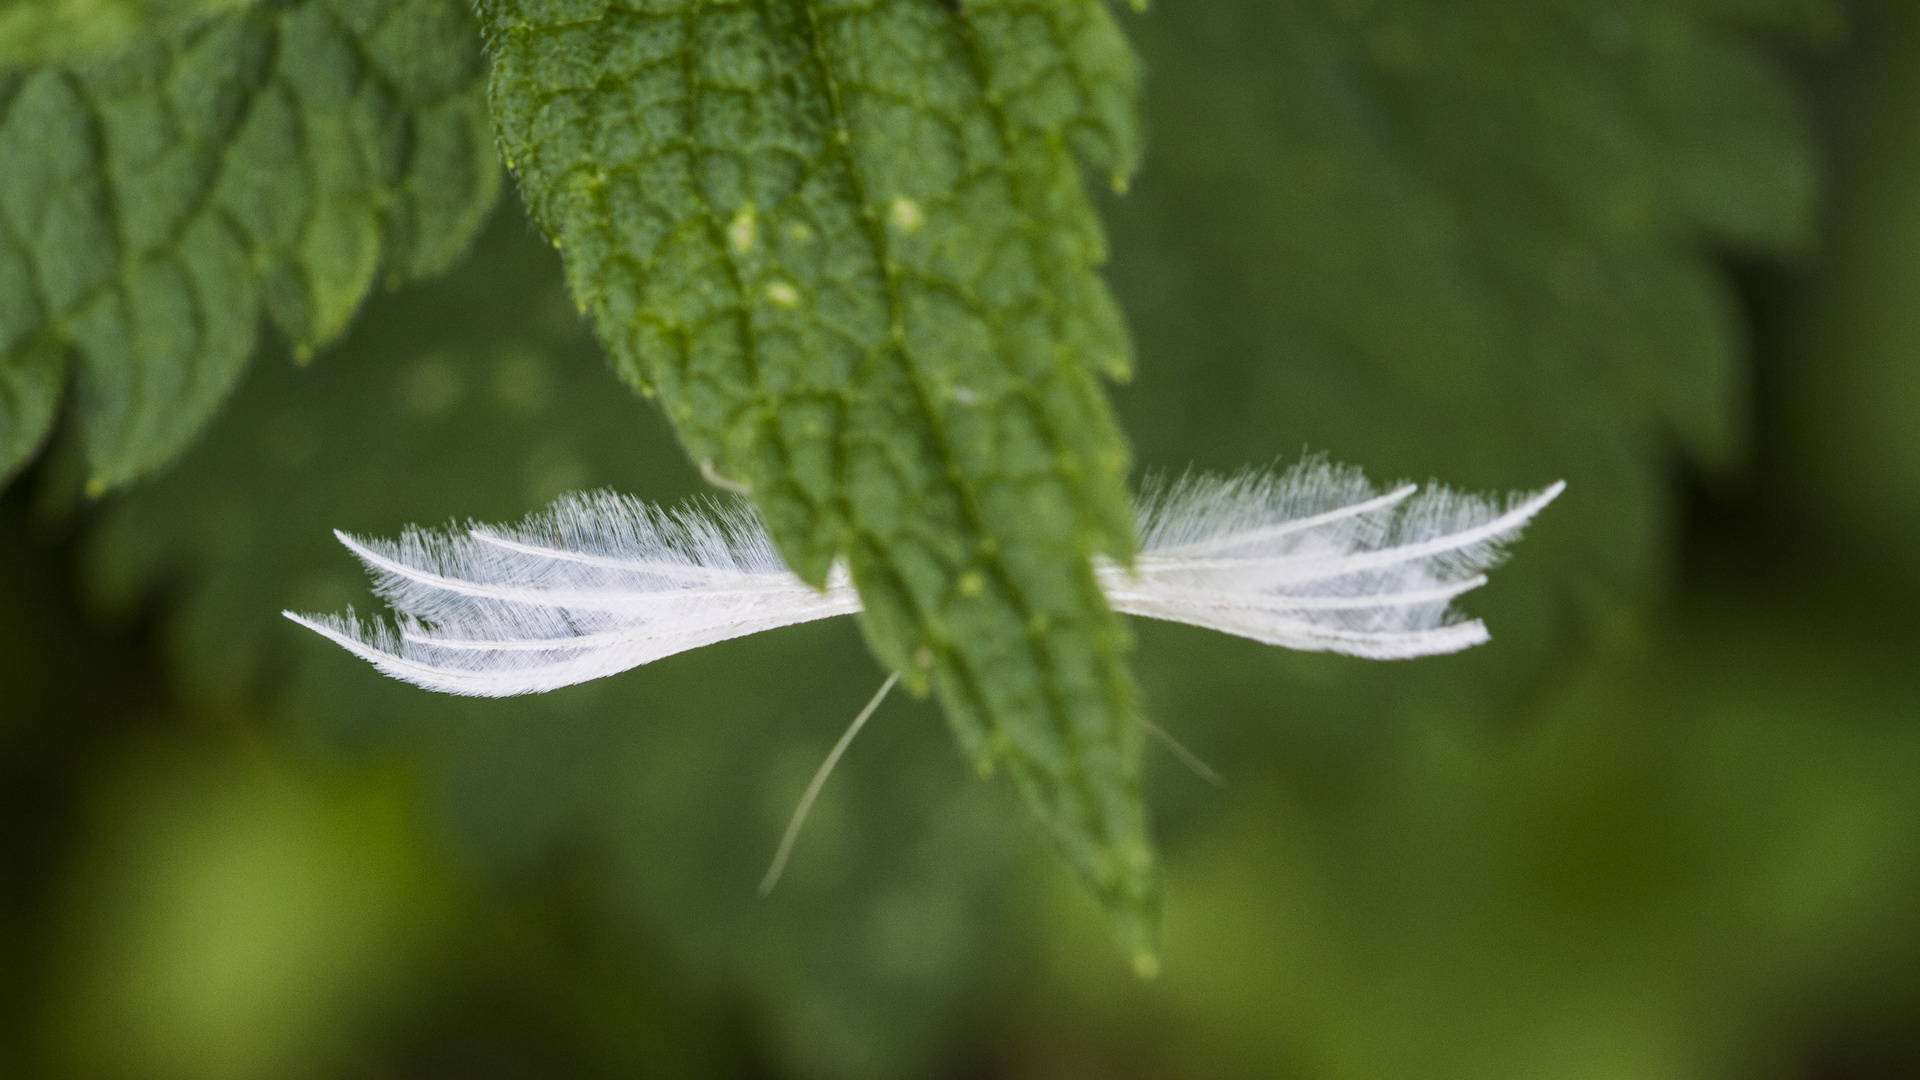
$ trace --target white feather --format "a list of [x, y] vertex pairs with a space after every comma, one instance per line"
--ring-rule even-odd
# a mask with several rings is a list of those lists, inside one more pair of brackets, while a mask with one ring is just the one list
[[[409, 530], [395, 543], [338, 536], [373, 572], [377, 591], [399, 613], [399, 629], [345, 617], [288, 615], [400, 679], [450, 693], [496, 697], [543, 691], [616, 673], [686, 650], [760, 631], [860, 611], [860, 603], [843, 565], [834, 567], [825, 590], [815, 590], [786, 569], [758, 518], [744, 501], [665, 511], [620, 495], [571, 495], [514, 530], [477, 526], [452, 534]], [[1457, 651], [1488, 640], [1485, 627], [1454, 612], [1452, 598], [1481, 584], [1506, 545], [1565, 485], [1501, 502], [1409, 485], [1378, 494], [1357, 470], [1308, 461], [1284, 473], [1187, 479], [1145, 499], [1138, 523], [1143, 551], [1131, 571], [1101, 559], [1095, 570], [1116, 611], [1201, 626], [1296, 649], [1395, 659]]]
[[1189, 478], [1144, 499], [1139, 525], [1142, 554], [1131, 571], [1104, 562], [1097, 571], [1116, 611], [1191, 624], [1299, 650], [1337, 652], [1373, 659], [1399, 659], [1459, 651], [1489, 639], [1482, 622], [1461, 618], [1451, 605], [1453, 598], [1486, 582], [1485, 574], [1528, 521], [1564, 489], [1563, 483], [1500, 503], [1439, 488], [1404, 485], [1379, 495], [1358, 470], [1310, 460], [1282, 474], [1249, 473], [1233, 478]]
[[400, 613], [399, 633], [383, 625], [362, 626], [355, 618], [288, 616], [327, 636], [391, 675], [438, 691], [492, 697], [538, 692], [614, 674], [685, 650], [769, 629], [859, 611], [859, 601], [844, 571], [836, 568], [825, 590], [814, 590], [787, 570], [758, 519], [741, 503], [665, 511], [625, 497], [601, 493], [565, 497], [547, 512], [510, 531], [478, 526], [454, 535], [408, 530], [398, 542], [370, 542], [338, 534], [375, 575], [376, 591]]

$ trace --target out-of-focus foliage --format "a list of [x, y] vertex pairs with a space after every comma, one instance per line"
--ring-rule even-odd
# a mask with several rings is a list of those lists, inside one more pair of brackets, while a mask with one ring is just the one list
[[10, 66], [54, 62], [66, 63], [119, 52], [142, 35], [177, 31], [193, 20], [244, 6], [253, 0], [6, 0], [0, 3], [0, 65]]
[[[1742, 582], [1709, 571], [1656, 635], [1554, 682], [1520, 736], [1488, 737], [1450, 722], [1413, 721], [1392, 744], [1277, 763], [1235, 785], [1234, 806], [1170, 859], [1169, 975], [1154, 987], [1085, 979], [1100, 946], [1064, 919], [1048, 1021], [1088, 1041], [1095, 1058], [1151, 1053], [1150, 1075], [1267, 1076], [1279, 1061], [1328, 1080], [1565, 1077], [1571, 1080], [1672, 1080], [1701, 1075], [1791, 1076], [1807, 1032], [1780, 1024], [1835, 998], [1854, 1010], [1864, 989], [1914, 984], [1920, 940], [1911, 923], [1920, 886], [1920, 732], [1913, 728], [1920, 673], [1910, 661], [1920, 633], [1864, 633], [1838, 605], [1801, 600], [1793, 616], [1757, 603]], [[1127, 1032], [1159, 1024], [1165, 1038], [1143, 1049]]]
[[1523, 686], [1573, 629], [1606, 624], [1624, 601], [1654, 594], [1672, 565], [1675, 460], [1722, 475], [1743, 459], [1751, 406], [1746, 331], [1719, 253], [1797, 253], [1811, 241], [1820, 168], [1807, 109], [1770, 46], [1821, 32], [1829, 9], [1805, 3], [1549, 3], [1296, 0], [1209, 4], [1182, 17], [1145, 20], [1139, 39], [1150, 65], [1153, 150], [1134, 194], [1114, 202], [1115, 280], [1149, 362], [1119, 404], [1142, 460], [1164, 468], [1232, 468], [1306, 446], [1362, 463], [1379, 478], [1437, 476], [1456, 486], [1517, 490], [1564, 477], [1573, 495], [1540, 523], [1483, 608], [1504, 646], [1465, 660], [1507, 686]]
[[821, 586], [834, 560], [844, 558], [864, 604], [860, 622], [877, 655], [920, 691], [932, 684], [959, 741], [983, 772], [1002, 766], [1067, 857], [1112, 911], [1137, 964], [1152, 965], [1158, 878], [1140, 792], [1144, 744], [1124, 655], [1128, 639], [1095, 580], [1089, 556], [1133, 557], [1127, 452], [1095, 375], [1124, 376], [1131, 366], [1126, 331], [1097, 268], [1107, 253], [1075, 156], [1120, 182], [1137, 163], [1136, 64], [1104, 0], [891, 0], [808, 4], [489, 1], [479, 5], [494, 50], [490, 92], [504, 147], [536, 221], [564, 250], [572, 292], [593, 319], [623, 377], [657, 398], [690, 454], [747, 483], [780, 553], [800, 577]]
[[74, 410], [97, 492], [138, 478], [174, 457], [225, 400], [256, 343], [262, 308], [304, 354], [340, 334], [384, 268], [395, 283], [438, 272], [464, 251], [494, 202], [499, 177], [481, 96], [481, 52], [470, 15], [449, 0], [304, 1], [193, 18], [70, 63], [48, 62], [0, 69], [0, 352], [0, 482], [10, 477], [47, 438], [69, 379], [77, 384]]
[[1795, 515], [1797, 528], [1840, 537], [1910, 587], [1920, 581], [1920, 561], [1912, 558], [1920, 532], [1920, 352], [1920, 306], [1909, 301], [1920, 293], [1920, 168], [1920, 67], [1914, 63], [1914, 39], [1920, 35], [1920, 11], [1907, 4], [1876, 3], [1875, 34], [1861, 34], [1856, 48], [1858, 71], [1834, 81], [1828, 108], [1835, 137], [1846, 147], [1852, 167], [1838, 176], [1822, 270], [1790, 304], [1790, 317], [1773, 321], [1781, 333], [1780, 351], [1787, 358], [1818, 357], [1817, 362], [1782, 362], [1774, 373], [1780, 440], [1766, 449], [1781, 484], [1771, 501]]
[[[1141, 380], [1116, 398], [1144, 461], [1229, 468], [1309, 446], [1371, 470], [1498, 489], [1568, 474], [1575, 483], [1473, 607], [1496, 641], [1465, 656], [1395, 666], [1289, 654], [1180, 627], [1139, 627], [1143, 709], [1228, 775], [1215, 790], [1156, 753], [1146, 787], [1168, 855], [1164, 976], [1144, 985], [1116, 960], [1095, 903], [1025, 830], [1012, 792], [977, 781], [926, 703], [892, 699], [842, 763], [771, 900], [752, 891], [808, 773], [881, 676], [848, 626], [793, 627], [540, 698], [488, 703], [431, 696], [384, 680], [274, 614], [366, 602], [358, 569], [327, 532], [518, 517], [562, 490], [603, 484], [667, 502], [699, 487], [663, 421], [615, 385], [561, 286], [559, 262], [512, 209], [447, 279], [380, 298], [320, 365], [258, 364], [204, 440], [154, 483], [87, 505], [69, 447], [0, 502], [0, 1066], [25, 1077], [978, 1076], [1412, 1078], [1905, 1078], [1920, 1070], [1920, 740], [1912, 488], [1910, 222], [1918, 221], [1920, 19], [1894, 0], [1859, 9], [1844, 40], [1807, 4], [1219, 3], [1133, 22], [1148, 74], [1148, 158], [1131, 194], [1112, 201], [1114, 282], [1141, 344]], [[1779, 54], [1811, 70], [1817, 109], [1800, 105]]]
[[47, 996], [55, 1067], [76, 1076], [162, 1076], [184, 1080], [337, 1074], [354, 1056], [349, 1039], [418, 994], [417, 983], [457, 926], [420, 862], [405, 787], [373, 778], [289, 776], [282, 766], [210, 740], [135, 739], [119, 750], [125, 759], [103, 768], [80, 835], [92, 853], [64, 884], [56, 933], [65, 961]]

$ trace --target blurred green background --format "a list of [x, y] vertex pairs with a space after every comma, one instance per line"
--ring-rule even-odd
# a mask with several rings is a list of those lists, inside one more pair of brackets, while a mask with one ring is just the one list
[[385, 535], [409, 523], [515, 519], [565, 491], [601, 485], [664, 502], [702, 490], [657, 414], [614, 381], [517, 203], [507, 199], [472, 258], [442, 280], [376, 298], [346, 339], [303, 367], [272, 345], [209, 433], [160, 479], [95, 504], [80, 497], [75, 453], [58, 443], [0, 501], [0, 1076], [90, 1079], [665, 1077], [1822, 1079], [1920, 1076], [1920, 159], [1920, 4], [1889, 0], [1836, 10], [1801, 0], [1171, 0], [1127, 23], [1147, 61], [1150, 156], [1129, 194], [1107, 200], [1115, 283], [1139, 341], [1138, 380], [1115, 394], [1144, 470], [1231, 469], [1321, 452], [1370, 472], [1488, 490], [1572, 484], [1470, 607], [1496, 640], [1464, 656], [1392, 665], [1288, 653], [1181, 627], [1139, 625], [1138, 665], [1150, 714], [1228, 777], [1216, 790], [1161, 754], [1149, 793], [1169, 872], [1163, 977], [1140, 983], [1003, 784], [976, 780], [929, 702], [891, 699], [832, 779], [773, 898], [753, 890], [809, 772], [882, 677], [848, 623], [790, 628], [531, 700], [446, 699], [385, 680], [276, 614], [371, 603], [332, 527]]

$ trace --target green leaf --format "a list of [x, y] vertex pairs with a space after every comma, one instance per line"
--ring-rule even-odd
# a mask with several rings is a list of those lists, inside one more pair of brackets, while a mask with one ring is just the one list
[[481, 59], [472, 20], [452, 0], [307, 0], [205, 18], [171, 35], [139, 39], [121, 54], [73, 65], [44, 65], [0, 77], [0, 290], [0, 478], [15, 470], [46, 438], [70, 354], [76, 360], [77, 412], [96, 492], [128, 482], [172, 459], [223, 401], [253, 349], [262, 308], [304, 353], [341, 332], [385, 265], [394, 281], [439, 271], [464, 250], [494, 199], [499, 181], [480, 94]]
[[[773, 897], [754, 891], [812, 770], [881, 678], [850, 620], [834, 619], [706, 648], [576, 688], [498, 701], [433, 694], [370, 673], [358, 661], [277, 614], [378, 604], [331, 530], [390, 536], [409, 524], [463, 517], [510, 521], [567, 491], [603, 486], [675, 502], [703, 487], [658, 411], [613, 384], [590, 327], [575, 315], [556, 257], [527, 227], [519, 207], [502, 207], [468, 259], [438, 281], [375, 298], [322, 364], [259, 363], [203, 437], [163, 474], [94, 506], [84, 568], [94, 606], [109, 613], [153, 611], [159, 658], [185, 706], [218, 727], [268, 725], [274, 746], [324, 745], [381, 761], [417, 763], [434, 833], [450, 843], [446, 861], [486, 896], [537, 902], [557, 866], [603, 965], [707, 1016], [746, 1016], [773, 1074], [849, 1080], [935, 1076], [977, 1018], [967, 1002], [1011, 980], [1021, 912], [1008, 895], [1039, 844], [1022, 835], [1015, 800], [973, 779], [930, 704], [892, 696], [834, 774]], [[595, 1006], [577, 1019], [606, 1018], [623, 1042], [634, 1036], [632, 1012]], [[704, 1022], [663, 1040], [669, 1055], [711, 1037]], [[91, 687], [73, 662], [67, 686]]]
[[1150, 964], [1156, 878], [1139, 790], [1142, 750], [1123, 630], [1096, 587], [1090, 556], [1132, 557], [1126, 454], [1095, 375], [1124, 376], [1130, 349], [1118, 312], [1096, 270], [1106, 250], [1074, 157], [1123, 178], [1138, 150], [1132, 115], [1135, 63], [1102, 0], [655, 2], [489, 0], [480, 7], [493, 51], [492, 100], [502, 144], [536, 220], [565, 252], [570, 285], [629, 381], [658, 397], [690, 455], [749, 485], [789, 565], [816, 584], [844, 556], [864, 601], [866, 637], [885, 663], [937, 691], [955, 733], [982, 769], [1001, 763], [1059, 846], [1115, 914], [1142, 964]]

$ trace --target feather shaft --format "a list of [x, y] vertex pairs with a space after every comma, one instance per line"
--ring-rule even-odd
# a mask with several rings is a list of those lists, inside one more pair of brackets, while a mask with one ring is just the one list
[[1362, 502], [1328, 511], [1309, 517], [1204, 541], [1164, 549], [1162, 554], [1171, 557], [1207, 555], [1264, 542], [1392, 507], [1415, 493], [1419, 485], [1404, 484], [1384, 494]]
[[755, 576], [750, 572], [729, 568], [665, 562], [657, 559], [626, 559], [572, 551], [552, 546], [527, 543], [503, 536], [483, 527], [473, 529], [470, 535], [476, 540], [519, 554], [637, 573], [649, 574], [695, 582], [715, 582], [750, 580]]

